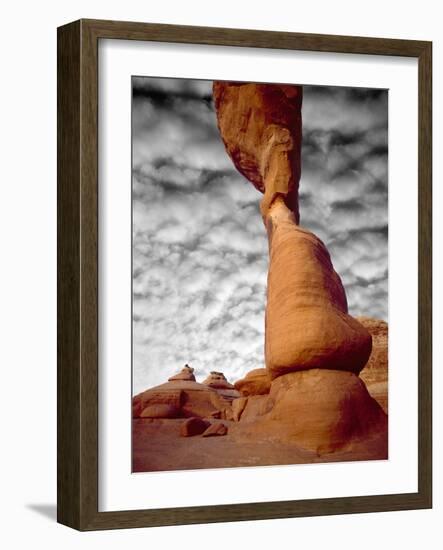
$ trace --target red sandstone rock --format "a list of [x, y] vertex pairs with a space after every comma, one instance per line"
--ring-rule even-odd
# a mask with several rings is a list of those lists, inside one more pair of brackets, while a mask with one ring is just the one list
[[226, 404], [228, 406], [230, 406], [233, 400], [240, 397], [240, 393], [235, 389], [234, 385], [230, 384], [225, 377], [223, 373], [215, 371], [212, 371], [208, 377], [202, 383], [216, 390], [219, 395]]
[[210, 424], [209, 422], [197, 417], [191, 417], [184, 422], [181, 426], [180, 431], [180, 435], [184, 437], [190, 437], [202, 434], [207, 429]]
[[268, 278], [265, 329], [265, 354], [266, 366], [272, 378], [294, 371], [315, 368], [343, 370], [359, 373], [366, 363], [371, 352], [371, 335], [360, 323], [347, 314], [346, 295], [340, 279], [333, 267], [326, 247], [315, 235], [297, 225], [292, 214], [281, 200], [276, 200], [269, 211], [267, 222], [270, 250], [270, 262]]
[[190, 367], [186, 364], [181, 371], [177, 374], [169, 378], [168, 381], [184, 380], [191, 381], [195, 381], [194, 369]]
[[154, 405], [149, 405], [142, 410], [140, 414], [140, 418], [176, 418], [181, 416], [179, 409], [173, 405], [167, 404], [152, 404]]
[[314, 451], [318, 454], [330, 453], [347, 446], [351, 446], [355, 441], [367, 440], [387, 433], [387, 417], [380, 406], [369, 394], [362, 380], [351, 372], [320, 369], [311, 369], [306, 371], [290, 373], [273, 381], [269, 397], [272, 401], [272, 408], [268, 414], [256, 419], [255, 426], [258, 438], [265, 432], [280, 440], [292, 440], [302, 447]]
[[260, 206], [268, 232], [270, 256], [267, 296], [265, 340], [265, 359], [271, 378], [293, 371], [315, 368], [342, 369], [357, 373], [363, 368], [371, 353], [371, 337], [364, 327], [347, 314], [346, 296], [340, 278], [333, 268], [328, 251], [323, 243], [310, 232], [299, 227], [298, 196], [298, 184], [300, 173], [301, 116], [302, 91], [301, 87], [270, 84], [243, 84], [215, 81], [213, 90], [219, 128], [226, 148], [236, 166], [265, 196]]
[[[235, 386], [246, 395], [232, 400], [232, 407], [225, 407], [226, 399], [220, 392], [235, 392], [221, 373], [214, 373], [202, 384], [172, 377], [171, 382], [133, 397], [133, 413], [135, 417], [150, 407], [175, 407], [179, 403], [179, 413], [185, 416], [205, 416], [233, 420], [226, 438], [209, 443], [198, 437], [191, 440], [198, 444], [191, 462], [182, 461], [183, 455], [175, 450], [173, 420], [146, 422], [134, 420], [138, 433], [143, 434], [147, 424], [153, 434], [169, 430], [172, 439], [161, 439], [153, 462], [162, 470], [165, 463], [161, 454], [166, 449], [180, 458], [167, 462], [170, 470], [188, 464], [206, 467], [209, 463], [224, 467], [229, 456], [235, 466], [239, 457], [248, 465], [254, 463], [281, 463], [270, 457], [270, 450], [289, 453], [285, 463], [321, 461], [312, 457], [328, 454], [345, 460], [387, 458], [387, 417], [378, 403], [368, 392], [363, 379], [368, 381], [374, 395], [376, 385], [387, 386], [387, 328], [364, 318], [360, 323], [348, 315], [346, 297], [340, 278], [334, 270], [326, 247], [316, 236], [299, 226], [298, 185], [300, 173], [301, 119], [301, 88], [296, 86], [224, 83], [214, 83], [214, 96], [219, 127], [225, 146], [235, 165], [264, 195], [261, 209], [268, 233], [270, 261], [266, 315], [266, 338], [265, 353], [269, 379], [250, 373]], [[227, 426], [222, 422], [213, 422], [202, 436], [227, 435]], [[181, 442], [189, 455], [191, 441]], [[374, 349], [371, 356], [371, 333], [374, 339]], [[362, 369], [370, 356], [368, 365]]]
[[370, 333], [372, 337], [372, 351], [369, 359], [365, 367], [360, 373], [360, 377], [365, 383], [369, 392], [380, 404], [386, 413], [388, 412], [388, 325], [385, 321], [366, 317], [358, 317], [357, 319]]
[[204, 437], [223, 436], [227, 434], [228, 433], [228, 429], [226, 425], [221, 422], [217, 422], [212, 424], [204, 431], [203, 436]]
[[135, 396], [133, 397], [132, 406], [132, 418], [137, 418], [139, 417], [141, 412], [142, 412], [142, 402], [139, 396]]
[[239, 419], [242, 423], [249, 422], [255, 422], [259, 416], [261, 417], [269, 413], [272, 409], [274, 405], [274, 401], [268, 393], [263, 395], [258, 395], [250, 396], [246, 398], [246, 402]]
[[223, 373], [215, 371], [212, 371], [208, 377], [203, 381], [203, 384], [207, 385], [216, 389], [234, 389], [234, 385], [230, 384], [227, 380]]
[[219, 129], [227, 151], [238, 170], [265, 195], [261, 203], [261, 210], [264, 216], [277, 195], [284, 196], [286, 202], [298, 219], [298, 186], [300, 175], [302, 86], [291, 85], [225, 82], [214, 82], [213, 92]]
[[247, 403], [248, 399], [248, 397], [242, 397], [235, 399], [232, 403], [232, 409], [231, 407], [232, 414], [232, 418], [235, 422], [239, 421]]
[[240, 392], [239, 392], [235, 389], [216, 389], [217, 392], [222, 399], [227, 405], [231, 405], [233, 401], [241, 396]]
[[258, 368], [260, 369], [255, 369], [247, 373], [245, 377], [235, 382], [234, 386], [243, 396], [260, 395], [269, 393], [271, 385], [271, 379], [266, 368]]
[[181, 416], [188, 417], [196, 416], [203, 417], [210, 417], [212, 413], [223, 412], [227, 405], [225, 400], [218, 394], [216, 390], [205, 385], [196, 382], [183, 380], [175, 380], [149, 389], [133, 397], [133, 411], [143, 410], [149, 405], [166, 404], [171, 405], [179, 409]]
[[181, 408], [183, 400], [182, 386], [176, 383], [172, 386], [169, 382], [165, 384], [151, 388], [133, 397], [133, 411], [137, 410], [140, 412], [147, 406], [161, 404], [171, 405], [179, 409]]

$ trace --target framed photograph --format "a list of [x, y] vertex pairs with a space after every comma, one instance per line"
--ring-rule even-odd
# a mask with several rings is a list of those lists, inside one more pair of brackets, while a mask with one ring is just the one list
[[430, 508], [432, 504], [432, 441], [431, 286], [432, 46], [430, 42], [89, 20], [80, 20], [58, 28], [58, 522], [80, 530], [90, 530]]

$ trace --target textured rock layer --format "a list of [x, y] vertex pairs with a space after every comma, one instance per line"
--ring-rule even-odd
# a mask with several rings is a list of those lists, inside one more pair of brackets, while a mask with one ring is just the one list
[[222, 372], [212, 371], [208, 377], [202, 383], [216, 389], [234, 389], [234, 385], [228, 382], [228, 381]]
[[205, 437], [223, 436], [227, 434], [228, 433], [228, 429], [226, 425], [225, 424], [220, 422], [217, 422], [212, 424], [203, 432], [202, 436]]
[[371, 336], [366, 329], [347, 313], [346, 295], [339, 276], [334, 270], [326, 247], [316, 236], [299, 226], [298, 195], [298, 183], [300, 176], [301, 120], [302, 88], [297, 86], [214, 82], [214, 97], [219, 128], [226, 148], [236, 167], [265, 195], [261, 207], [268, 234], [270, 258], [267, 294], [265, 342], [266, 366], [272, 378], [294, 371], [315, 368], [337, 369], [359, 373], [367, 361], [371, 351]]
[[277, 195], [283, 196], [298, 220], [298, 187], [300, 176], [302, 86], [289, 85], [224, 82], [215, 82], [213, 88], [218, 124], [226, 149], [238, 170], [265, 195], [260, 206], [264, 216]]
[[255, 369], [247, 373], [245, 377], [235, 382], [234, 387], [244, 396], [261, 395], [269, 393], [271, 385], [271, 379], [268, 370], [264, 368]]
[[[173, 407], [177, 412], [175, 417], [209, 417], [214, 416], [224, 411], [226, 405], [215, 389], [193, 381], [179, 380], [174, 380], [147, 390], [133, 397], [133, 417], [141, 416], [143, 410], [154, 405], [167, 405]], [[171, 417], [169, 413], [164, 417]]]
[[181, 371], [178, 374], [174, 375], [167, 380], [170, 381], [183, 380], [192, 381], [196, 381], [194, 373], [194, 369], [190, 367], [186, 364]]
[[347, 314], [347, 304], [345, 292], [339, 276], [333, 268], [329, 254], [324, 244], [312, 233], [297, 225], [293, 215], [282, 201], [276, 200], [267, 217], [267, 225], [270, 250], [270, 261], [267, 291], [265, 346], [266, 365], [273, 379], [288, 372], [313, 368], [324, 368], [359, 373], [368, 360], [371, 350], [371, 335], [360, 323]]
[[240, 418], [239, 426], [244, 428], [250, 437], [251, 433], [258, 439], [265, 437], [282, 441], [293, 441], [303, 448], [320, 454], [329, 453], [352, 446], [356, 442], [379, 438], [383, 447], [387, 445], [387, 416], [375, 399], [370, 396], [362, 380], [353, 373], [333, 370], [311, 369], [306, 371], [290, 373], [273, 381], [269, 395], [249, 397]]
[[193, 368], [186, 365], [179, 373], [170, 377], [167, 383], [151, 388], [133, 397], [132, 404], [132, 412], [133, 418], [169, 418], [192, 417], [223, 418], [232, 417], [231, 402], [242, 395], [228, 382], [223, 373], [212, 371], [202, 384], [196, 382]]
[[207, 429], [210, 424], [209, 422], [202, 419], [198, 417], [192, 417], [184, 421], [180, 428], [180, 435], [183, 437], [190, 437], [202, 434]]
[[228, 405], [230, 405], [234, 399], [238, 398], [241, 394], [235, 389], [234, 385], [228, 382], [228, 381], [222, 372], [212, 371], [208, 377], [202, 383], [216, 390], [218, 394], [224, 402]]
[[380, 404], [386, 413], [388, 412], [388, 324], [382, 320], [365, 317], [359, 317], [358, 320], [370, 333], [372, 337], [372, 351], [369, 359], [363, 370], [360, 373], [360, 377], [365, 383], [370, 393]]

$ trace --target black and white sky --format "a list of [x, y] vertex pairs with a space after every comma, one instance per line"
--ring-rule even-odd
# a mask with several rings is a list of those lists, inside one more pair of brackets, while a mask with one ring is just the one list
[[[252, 369], [264, 366], [264, 318], [268, 259], [267, 238], [259, 210], [261, 195], [234, 167], [226, 152], [218, 131], [212, 98], [212, 81], [133, 77], [132, 137], [133, 141], [132, 181], [133, 191], [133, 394], [163, 382], [187, 363], [194, 367], [198, 381], [212, 370], [222, 371], [233, 382]], [[301, 225], [316, 233], [328, 247], [335, 268], [341, 277], [347, 293], [350, 314], [371, 316], [387, 320], [388, 293], [388, 91], [374, 89], [304, 86], [302, 169], [300, 188]]]

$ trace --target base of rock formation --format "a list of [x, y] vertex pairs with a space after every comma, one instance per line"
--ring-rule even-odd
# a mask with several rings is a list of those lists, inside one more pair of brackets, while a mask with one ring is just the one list
[[[234, 390], [218, 390], [192, 380], [184, 380], [177, 378], [157, 386], [133, 397], [133, 417], [169, 418], [192, 417], [211, 417], [220, 418], [225, 416], [225, 411], [230, 408], [233, 396], [224, 394], [235, 392], [236, 396], [241, 395]], [[165, 416], [160, 414], [164, 408]], [[167, 405], [171, 408], [166, 409]]]
[[[254, 369], [232, 385], [221, 373], [213, 373], [202, 383], [175, 377], [165, 384], [149, 389], [133, 398], [133, 472], [200, 469], [370, 460], [383, 460], [388, 458], [387, 393], [387, 325], [384, 321], [359, 317], [360, 322], [371, 333], [374, 345], [368, 363], [358, 376], [350, 372], [325, 369], [312, 369], [287, 373], [271, 381], [266, 369]], [[180, 376], [194, 374], [186, 369]]]
[[253, 396], [248, 398], [239, 420], [239, 425], [248, 436], [254, 432], [258, 438], [265, 436], [278, 441], [291, 441], [303, 448], [321, 455], [352, 447], [357, 441], [366, 441], [387, 433], [387, 416], [379, 405], [370, 395], [361, 379], [353, 373], [322, 369], [311, 369], [306, 371], [289, 373], [274, 380], [268, 396]]
[[[231, 406], [221, 411], [211, 403], [214, 390], [196, 382], [175, 381], [152, 389], [134, 398], [134, 408], [144, 409], [133, 417], [133, 432], [132, 467], [134, 472], [184, 470], [207, 468], [219, 468], [388, 459], [387, 416], [377, 402], [369, 394], [363, 381], [356, 374], [340, 371], [312, 369], [306, 371], [289, 373], [274, 380], [266, 393], [239, 397], [233, 400]], [[215, 393], [217, 403], [220, 396]]]
[[[366, 441], [356, 441], [349, 447], [332, 453], [319, 455], [315, 452], [304, 449], [292, 441], [277, 441], [268, 434], [257, 438], [257, 434], [252, 432], [248, 435], [243, 428], [239, 433], [240, 426], [238, 422], [223, 420], [228, 429], [227, 434], [221, 437], [205, 437], [198, 435], [191, 437], [184, 437], [180, 435], [181, 426], [187, 419], [146, 419], [138, 418], [133, 420], [133, 436], [132, 471], [137, 472], [189, 470], [199, 469], [301, 464], [377, 460], [383, 460], [388, 458], [387, 434], [379, 434]], [[218, 422], [214, 419], [211, 423]]]
[[209, 426], [210, 428], [210, 423], [198, 417], [191, 417], [182, 423], [180, 429], [180, 435], [184, 437], [190, 437], [202, 434], [206, 431]]

